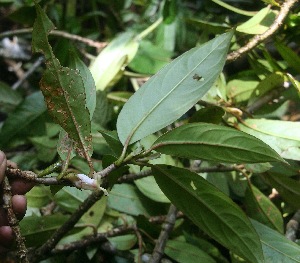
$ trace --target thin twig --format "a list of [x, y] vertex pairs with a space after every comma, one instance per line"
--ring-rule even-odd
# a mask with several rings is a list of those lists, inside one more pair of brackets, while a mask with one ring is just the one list
[[134, 227], [134, 231], [138, 240], [138, 248], [139, 246], [138, 253], [138, 258], [137, 263], [142, 263], [142, 255], [143, 249], [142, 251], [143, 247], [143, 241], [142, 236], [138, 229], [136, 225]]
[[19, 222], [12, 208], [12, 198], [11, 187], [10, 185], [7, 177], [5, 177], [3, 183], [3, 207], [6, 211], [9, 225], [11, 227], [16, 239], [17, 249], [17, 253], [18, 259], [20, 263], [29, 263], [27, 256], [27, 249], [24, 242], [24, 238], [21, 233], [19, 225]]
[[226, 172], [235, 171], [237, 169], [237, 165], [227, 166], [220, 164], [219, 165], [211, 167], [203, 167], [193, 168], [192, 171], [198, 173], [205, 173], [216, 172], [214, 173]]
[[11, 178], [17, 179], [18, 178], [23, 179], [29, 182], [35, 183], [35, 184], [54, 185], [74, 186], [71, 181], [63, 180], [58, 180], [57, 177], [38, 177], [38, 175], [31, 171], [23, 171], [19, 169], [7, 168], [6, 171], [7, 176]]
[[269, 102], [273, 100], [274, 98], [278, 98], [282, 92], [286, 88], [282, 87], [279, 87], [279, 88], [271, 90], [272, 91], [268, 92], [265, 94], [252, 104], [250, 105], [246, 108], [246, 112], [248, 112], [251, 114], [258, 110], [259, 109], [264, 106]]
[[164, 250], [168, 239], [170, 234], [173, 229], [176, 219], [177, 212], [177, 208], [172, 204], [171, 204], [168, 212], [166, 220], [162, 227], [162, 231], [161, 229], [160, 235], [157, 241], [150, 260], [149, 263], [159, 263], [164, 253]]
[[288, 0], [283, 3], [279, 12], [273, 24], [262, 34], [254, 36], [247, 44], [239, 49], [228, 54], [227, 58], [227, 62], [233, 61], [255, 48], [256, 46], [264, 41], [273, 35], [280, 27], [283, 23], [284, 20], [293, 6], [299, 0]]
[[152, 170], [150, 168], [149, 170], [145, 170], [138, 173], [132, 173], [124, 175], [118, 179], [118, 183], [131, 182], [135, 180], [143, 178], [151, 175], [152, 174]]
[[89, 208], [103, 196], [103, 192], [99, 190], [100, 191], [94, 191], [79, 207], [63, 225], [46, 241], [46, 243], [32, 253], [30, 258], [30, 262], [36, 262], [47, 257], [51, 252], [62, 237], [66, 235], [75, 225]]
[[[165, 215], [161, 215], [157, 216], [153, 216], [148, 219], [149, 222], [152, 223], [157, 224], [161, 224], [166, 221], [167, 216]], [[178, 211], [176, 217], [176, 219], [183, 218], [184, 216], [184, 214], [180, 211]]]
[[53, 249], [52, 249], [51, 253], [52, 255], [57, 254], [68, 252], [84, 248], [96, 243], [100, 243], [107, 240], [108, 237], [112, 237], [117, 236], [128, 233], [134, 231], [134, 226], [121, 226], [108, 231], [103, 233], [98, 233], [95, 235], [86, 236], [84, 239], [67, 244], [58, 246], [57, 248]]
[[295, 242], [297, 238], [297, 233], [299, 229], [300, 219], [300, 210], [298, 210], [294, 215], [291, 220], [287, 223], [286, 227], [286, 231], [285, 234], [286, 238], [291, 240], [291, 241]]
[[12, 89], [15, 90], [30, 76], [42, 63], [44, 59], [43, 57], [39, 57], [33, 64], [28, 71], [24, 73], [24, 74], [17, 82], [13, 84]]
[[118, 165], [117, 167], [114, 163], [112, 164], [100, 171], [95, 173], [94, 176], [94, 177], [96, 180], [100, 180], [104, 178], [114, 170], [118, 167]]
[[[107, 44], [107, 42], [100, 42], [92, 40], [88, 38], [87, 38], [72, 34], [62, 31], [56, 30], [54, 30], [50, 32], [50, 35], [60, 36], [68, 39], [76, 41], [81, 42], [88, 45], [89, 46], [94, 47], [98, 49], [100, 49], [104, 48]], [[0, 38], [2, 38], [17, 35], [32, 33], [33, 28], [29, 28], [25, 29], [22, 29], [6, 31], [7, 32], [0, 33]]]

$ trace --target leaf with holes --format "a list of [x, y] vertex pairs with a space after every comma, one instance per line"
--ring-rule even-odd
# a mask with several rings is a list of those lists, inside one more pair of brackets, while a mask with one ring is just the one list
[[201, 46], [192, 49], [182, 55], [166, 66], [142, 86], [128, 101], [124, 106], [118, 117], [117, 124], [117, 130], [119, 138], [123, 145], [127, 144], [131, 144], [167, 126], [179, 118], [195, 104], [211, 87], [223, 68], [226, 58], [227, 51], [232, 37], [233, 31], [221, 35]]
[[38, 4], [36, 6], [37, 18], [34, 24], [32, 36], [32, 48], [33, 52], [40, 52], [45, 55], [47, 68], [44, 73], [40, 82], [40, 87], [43, 93], [49, 112], [54, 119], [68, 134], [71, 139], [74, 140], [78, 153], [83, 156], [89, 161], [92, 150], [91, 139], [91, 128], [89, 112], [85, 105], [86, 105], [86, 99], [84, 83], [82, 78], [78, 71], [66, 67], [62, 67], [54, 55], [51, 47], [48, 41], [48, 35], [50, 31], [54, 29], [54, 26]]

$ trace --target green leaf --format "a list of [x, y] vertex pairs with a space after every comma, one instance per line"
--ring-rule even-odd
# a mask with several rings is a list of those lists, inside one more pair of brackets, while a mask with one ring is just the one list
[[213, 258], [219, 263], [228, 263], [230, 262], [226, 259], [226, 255], [223, 255], [220, 250], [222, 248], [217, 248], [217, 244], [213, 244], [213, 242], [212, 240], [208, 241], [204, 238], [206, 237], [199, 237], [198, 233], [193, 233], [189, 234], [188, 232], [184, 232], [184, 236], [187, 242], [199, 248], [204, 251]]
[[124, 146], [125, 143], [131, 144], [159, 130], [175, 121], [194, 105], [208, 90], [211, 87], [223, 68], [226, 58], [227, 51], [234, 31], [221, 35], [201, 46], [192, 49], [176, 59], [165, 67], [143, 85], [128, 101], [124, 106], [118, 117], [117, 124], [117, 130], [120, 140]]
[[210, 106], [201, 109], [196, 112], [189, 120], [190, 123], [199, 122], [212, 123], [219, 124], [222, 120], [222, 118], [225, 113], [225, 112], [221, 107], [215, 106]]
[[226, 88], [228, 96], [235, 103], [240, 103], [244, 101], [247, 101], [251, 96], [251, 95], [259, 83], [258, 81], [246, 77], [242, 79], [235, 79], [231, 81], [229, 81]]
[[108, 206], [118, 211], [123, 212], [127, 214], [136, 216], [139, 215], [143, 215], [147, 217], [161, 207], [158, 204], [154, 202], [140, 194], [138, 190], [134, 186], [127, 184], [123, 184], [121, 185], [114, 185], [112, 189], [109, 194], [108, 201]]
[[98, 90], [104, 90], [110, 86], [113, 81], [117, 78], [117, 76], [128, 63], [132, 60], [136, 53], [138, 49], [139, 43], [134, 37], [133, 33], [129, 32], [118, 35], [114, 40], [110, 42], [108, 46], [104, 48], [91, 65], [90, 70], [95, 81], [97, 91]]
[[168, 64], [170, 62], [171, 52], [169, 52], [158, 46], [153, 44], [149, 41], [144, 40], [140, 42], [140, 46], [138, 51], [136, 55], [129, 65], [127, 66], [133, 70], [139, 73], [148, 74], [154, 74], [164, 66]]
[[280, 193], [280, 196], [290, 205], [299, 210], [300, 206], [300, 182], [296, 180], [294, 180], [285, 175], [278, 174], [274, 174], [268, 171], [267, 175], [263, 174], [261, 175], [265, 180], [267, 182]]
[[216, 261], [210, 256], [202, 250], [195, 246], [182, 241], [173, 240], [169, 240], [166, 245], [165, 250], [165, 254], [177, 262], [182, 263], [196, 262], [215, 263]]
[[33, 247], [38, 246], [44, 243], [48, 240], [55, 230], [59, 228], [70, 216], [59, 214], [53, 214], [55, 215], [42, 216], [44, 217], [32, 216], [26, 217], [19, 223], [20, 225], [22, 236], [25, 237], [27, 247]]
[[174, 129], [158, 138], [151, 148], [161, 153], [194, 159], [199, 159], [222, 162], [233, 163], [255, 163], [271, 161], [278, 161], [285, 162], [276, 152], [263, 142], [252, 136], [234, 129], [213, 124], [203, 123], [196, 123], [192, 124], [186, 124]]
[[32, 123], [44, 113], [46, 112], [46, 108], [43, 97], [41, 92], [36, 92], [27, 97], [15, 110], [13, 113], [11, 113], [5, 121], [0, 132], [0, 143], [1, 147], [8, 144], [11, 139], [18, 134], [19, 134], [26, 129], [30, 129]]
[[296, 89], [298, 92], [299, 94], [300, 92], [300, 82], [291, 75], [291, 74], [288, 73], [286, 74], [289, 80]]
[[108, 100], [115, 104], [119, 104], [121, 105], [125, 104], [132, 95], [132, 93], [131, 92], [121, 91], [117, 91], [115, 92], [111, 92], [107, 94], [107, 96]]
[[267, 144], [275, 150], [282, 157], [288, 159], [296, 160], [300, 160], [300, 136], [299, 132], [300, 128], [300, 123], [296, 122], [277, 120], [255, 119], [246, 119], [243, 123], [238, 125], [241, 130], [258, 138]]
[[85, 90], [86, 98], [86, 106], [89, 111], [90, 117], [90, 119], [92, 119], [96, 106], [96, 89], [94, 80], [92, 75], [89, 69], [81, 59], [80, 59], [75, 51], [74, 51], [70, 53], [70, 67], [75, 70], [79, 70], [80, 74], [81, 78], [82, 77]]
[[104, 196], [92, 206], [81, 218], [82, 223], [87, 224], [92, 224], [96, 226], [98, 226], [100, 223], [103, 216], [104, 216], [107, 204], [107, 198], [108, 197]]
[[137, 242], [137, 238], [136, 235], [132, 234], [126, 234], [128, 235], [124, 235], [113, 237], [108, 238], [109, 241], [113, 246], [116, 249], [123, 251], [131, 249], [136, 243]]
[[55, 194], [54, 199], [58, 206], [67, 211], [72, 213], [73, 212], [78, 208], [78, 206], [82, 204], [86, 198], [90, 195], [91, 191], [87, 190], [81, 190], [74, 187], [65, 186], [59, 191]]
[[57, 143], [57, 139], [51, 139], [47, 136], [40, 136], [38, 137], [30, 137], [29, 139], [36, 149], [38, 154], [38, 159], [44, 162], [48, 162], [48, 163], [52, 162], [55, 157], [57, 153], [56, 148]]
[[273, 167], [269, 162], [265, 162], [267, 163], [261, 163], [249, 164], [245, 164], [245, 169], [250, 172], [253, 173], [261, 173], [265, 172], [269, 170]]
[[285, 80], [283, 73], [279, 72], [276, 72], [269, 75], [259, 83], [253, 91], [248, 101], [248, 105], [250, 105], [254, 103], [260, 98], [268, 92], [273, 89], [275, 89], [281, 87], [282, 87], [283, 84]]
[[260, 0], [268, 4], [274, 5], [275, 6], [280, 7], [280, 3], [279, 5], [275, 0]]
[[123, 147], [120, 141], [119, 140], [118, 136], [116, 131], [98, 131], [101, 133], [105, 140], [111, 148], [116, 155], [116, 156], [120, 156], [120, 155], [122, 152]]
[[86, 107], [86, 103], [85, 88], [83, 80], [78, 71], [61, 66], [58, 60], [56, 59], [48, 42], [48, 34], [55, 27], [38, 4], [36, 5], [37, 17], [33, 28], [32, 37], [32, 48], [33, 52], [40, 52], [45, 55], [47, 68], [43, 75], [40, 83], [40, 87], [44, 95], [49, 112], [54, 119], [68, 134], [71, 139], [74, 140], [78, 152], [89, 160], [89, 156], [92, 152], [90, 119], [89, 113]]
[[224, 23], [223, 24], [219, 23], [212, 22], [199, 19], [195, 18], [191, 18], [187, 17], [186, 19], [188, 23], [189, 23], [196, 26], [196, 27], [204, 32], [206, 32], [210, 34], [220, 34], [224, 32], [226, 30], [231, 29], [229, 28], [231, 27]]
[[[216, 187], [221, 191], [228, 196], [230, 195], [230, 192], [228, 180], [228, 175], [225, 174], [227, 173], [216, 173], [210, 172], [208, 173], [199, 173], [199, 175], [200, 175], [210, 183]], [[203, 166], [202, 164], [201, 166]]]
[[251, 220], [251, 222], [258, 234], [261, 240], [265, 262], [266, 263], [282, 262], [287, 263], [293, 263], [300, 262], [300, 246], [293, 242], [289, 240], [278, 232], [273, 230], [254, 220]]
[[61, 130], [59, 134], [59, 140], [57, 144], [57, 151], [61, 159], [65, 161], [65, 160], [69, 159], [70, 160], [76, 156], [74, 149], [73, 141], [69, 138], [68, 134], [62, 129]]
[[95, 111], [93, 117], [93, 122], [99, 125], [101, 125], [101, 127], [106, 127], [107, 123], [111, 120], [113, 112], [113, 108], [111, 104], [109, 102], [106, 93], [99, 90], [98, 90], [96, 94], [96, 98], [97, 98]]
[[277, 41], [276, 44], [275, 44], [278, 51], [282, 57], [288, 64], [291, 67], [297, 72], [300, 73], [300, 58], [297, 53], [296, 53], [290, 48], [285, 44], [281, 42]]
[[157, 182], [162, 190], [175, 206], [180, 210], [201, 229], [218, 242], [250, 262], [263, 262], [261, 245], [257, 234], [248, 219], [240, 208], [227, 196], [200, 176], [186, 169], [163, 165], [157, 165], [152, 167], [153, 173]]
[[247, 188], [245, 196], [245, 200], [244, 202], [246, 207], [247, 215], [252, 218], [276, 230], [281, 233], [283, 233], [283, 221], [282, 216], [280, 212], [276, 206], [271, 202], [269, 198], [259, 191], [256, 187], [252, 185], [251, 188]]
[[0, 106], [1, 112], [5, 112], [7, 113], [13, 110], [22, 100], [22, 98], [19, 93], [13, 90], [13, 89], [3, 82], [0, 81]]
[[167, 203], [171, 203], [170, 202], [169, 200], [161, 190], [157, 184], [153, 176], [147, 176], [147, 177], [140, 179], [134, 181], [135, 184], [142, 193], [149, 198], [157, 202]]
[[244, 23], [240, 25], [236, 28], [237, 31], [249, 34], [262, 34], [272, 25], [274, 21], [277, 13], [272, 10], [271, 11], [269, 6], [265, 8], [261, 9], [257, 14]]
[[38, 186], [36, 186], [31, 189], [27, 194], [26, 192], [27, 203], [28, 207], [35, 207], [40, 208], [44, 206], [49, 203], [50, 200], [51, 202], [51, 193], [50, 188], [42, 185]]
[[173, 0], [167, 0], [169, 1], [165, 1], [164, 4], [162, 13], [163, 15], [163, 20], [165, 24], [170, 24], [176, 19], [178, 7], [177, 5], [177, 1]]

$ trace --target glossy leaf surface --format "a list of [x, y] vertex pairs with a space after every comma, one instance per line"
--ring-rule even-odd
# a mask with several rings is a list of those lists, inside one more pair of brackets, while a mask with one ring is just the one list
[[153, 173], [158, 184], [166, 195], [176, 207], [180, 210], [201, 229], [213, 238], [226, 247], [250, 262], [263, 262], [261, 245], [257, 234], [248, 219], [240, 208], [227, 196], [200, 176], [185, 169], [163, 165], [157, 165], [152, 167]]
[[120, 140], [124, 145], [126, 141], [130, 144], [135, 142], [161, 129], [175, 121], [194, 105], [211, 87], [223, 68], [226, 58], [227, 52], [233, 32], [232, 31], [221, 35], [201, 46], [192, 49], [182, 55], [165, 67], [143, 85], [128, 101], [124, 106], [118, 117], [117, 124], [117, 130]]
[[161, 153], [194, 159], [201, 159], [215, 161], [234, 163], [236, 162], [243, 163], [251, 163], [267, 161], [284, 161], [277, 153], [266, 144], [254, 137], [247, 134], [228, 127], [205, 123], [195, 123], [191, 124], [183, 125], [163, 135], [156, 140], [151, 148]]

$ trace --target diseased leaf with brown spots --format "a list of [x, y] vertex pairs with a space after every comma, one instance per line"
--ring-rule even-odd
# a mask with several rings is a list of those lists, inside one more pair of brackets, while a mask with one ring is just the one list
[[86, 106], [86, 97], [84, 83], [79, 71], [61, 66], [59, 61], [55, 57], [51, 47], [48, 42], [48, 35], [50, 31], [54, 29], [54, 25], [49, 19], [39, 5], [36, 4], [37, 18], [34, 24], [32, 36], [32, 48], [33, 52], [40, 52], [45, 55], [47, 67], [40, 82], [40, 87], [43, 93], [49, 112], [53, 118], [68, 134], [70, 138], [74, 141], [76, 149], [80, 155], [86, 158], [92, 168], [90, 157], [92, 152], [91, 135], [91, 128], [89, 112]]

